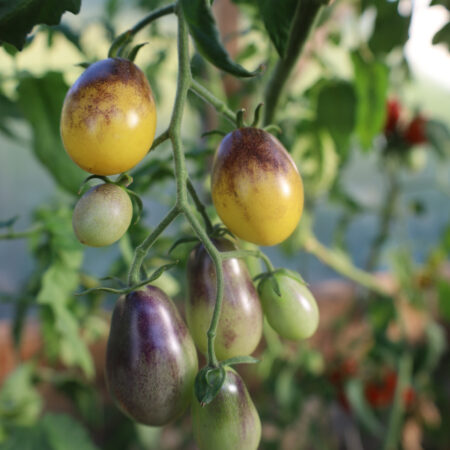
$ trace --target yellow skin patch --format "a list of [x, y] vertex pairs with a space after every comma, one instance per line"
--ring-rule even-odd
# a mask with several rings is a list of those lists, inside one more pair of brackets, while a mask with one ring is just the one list
[[61, 119], [61, 134], [66, 151], [75, 163], [88, 172], [100, 175], [113, 175], [129, 170], [142, 160], [150, 149], [156, 131], [156, 110], [151, 88], [142, 71], [130, 61], [118, 58], [110, 58], [91, 65], [80, 77], [69, 91], [64, 102]]
[[220, 146], [213, 166], [212, 185], [212, 196], [215, 207], [222, 221], [235, 235], [244, 240], [266, 246], [275, 245], [285, 240], [295, 229], [300, 219], [303, 209], [304, 196], [302, 180], [291, 157], [275, 138], [262, 130], [246, 128], [236, 130], [225, 137]]

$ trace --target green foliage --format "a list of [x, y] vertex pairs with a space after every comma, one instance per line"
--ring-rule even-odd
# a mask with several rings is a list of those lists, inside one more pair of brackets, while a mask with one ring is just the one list
[[388, 87], [388, 69], [386, 65], [376, 61], [371, 63], [366, 61], [358, 54], [354, 53], [352, 56], [355, 78], [355, 88], [358, 100], [357, 105], [356, 131], [362, 146], [366, 150], [370, 150], [373, 139], [381, 131], [385, 121], [386, 113], [386, 103]]
[[250, 77], [255, 76], [258, 72], [249, 72], [238, 64], [233, 62], [220, 41], [219, 34], [211, 10], [210, 5], [208, 0], [181, 0], [181, 4], [189, 27], [189, 30], [195, 42], [200, 53], [213, 64], [220, 69], [224, 71], [239, 77]]
[[20, 366], [14, 371], [9, 376], [3, 384], [0, 393], [0, 424], [6, 427], [11, 426], [24, 426], [32, 424], [36, 421], [41, 412], [42, 406], [42, 400], [40, 395], [36, 389], [33, 381], [35, 366], [29, 362]]
[[85, 172], [78, 168], [70, 159], [63, 147], [59, 131], [59, 119], [64, 98], [68, 88], [61, 73], [51, 72], [39, 78], [28, 75], [21, 77], [18, 89], [18, 102], [24, 117], [28, 120], [33, 132], [33, 149], [36, 156], [43, 165], [55, 179], [60, 186], [72, 194], [76, 194], [85, 176]]
[[276, 0], [261, 0], [257, 2], [257, 4], [265, 26], [272, 41], [278, 53], [281, 58], [285, 56], [287, 43], [292, 20], [293, 19], [298, 2], [295, 0], [291, 0], [280, 2]]
[[1, 0], [0, 5], [0, 40], [13, 45], [21, 51], [25, 43], [27, 35], [35, 25], [40, 24], [56, 25], [60, 22], [62, 14], [67, 11], [77, 14], [80, 10], [81, 0]]
[[53, 414], [47, 413], [41, 420], [31, 427], [13, 429], [9, 438], [5, 444], [0, 446], [1, 450], [77, 450], [81, 449], [86, 450], [96, 450], [97, 448], [91, 440], [86, 430], [76, 421], [67, 415], [61, 414]]
[[92, 360], [85, 343], [80, 337], [79, 324], [74, 309], [74, 300], [73, 293], [78, 285], [79, 279], [79, 272], [83, 256], [83, 250], [81, 245], [74, 236], [71, 223], [72, 212], [66, 208], [61, 208], [56, 211], [46, 210], [39, 211], [37, 217], [44, 223], [48, 233], [48, 240], [45, 244], [48, 249], [47, 267], [42, 275], [41, 282], [36, 298], [37, 303], [41, 306], [41, 315], [43, 322], [43, 331], [49, 355], [54, 358], [58, 355], [66, 365], [71, 366], [75, 365], [80, 367], [88, 377], [94, 375]]

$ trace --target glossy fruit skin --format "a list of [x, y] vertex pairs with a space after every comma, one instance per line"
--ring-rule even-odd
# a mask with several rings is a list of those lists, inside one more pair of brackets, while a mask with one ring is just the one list
[[[258, 296], [244, 261], [234, 258], [223, 261], [224, 281], [224, 293], [220, 317], [215, 342], [215, 349], [217, 357], [221, 360], [235, 356], [248, 355], [254, 351], [262, 337], [263, 315]], [[199, 350], [206, 355], [207, 349], [207, 331], [210, 325], [216, 298], [216, 277], [214, 264], [202, 244], [198, 244], [191, 253], [187, 263], [188, 295], [186, 305], [186, 318], [194, 340]], [[236, 250], [235, 244], [224, 238], [212, 240], [219, 251], [229, 251]]]
[[120, 187], [110, 183], [106, 183], [92, 187], [80, 198], [75, 207], [72, 220], [73, 227], [75, 234], [80, 242], [86, 245], [94, 247], [98, 247], [110, 245], [122, 237], [127, 230], [131, 222], [133, 212], [132, 203], [128, 194]]
[[192, 403], [192, 420], [194, 436], [199, 450], [257, 450], [261, 436], [261, 423], [257, 411], [242, 379], [234, 370], [227, 368], [225, 381], [217, 396], [207, 405], [202, 408], [196, 398]]
[[303, 284], [292, 277], [296, 276], [293, 272], [291, 277], [289, 271], [284, 269], [274, 273], [279, 286], [281, 297], [275, 292], [273, 284], [270, 278], [266, 278], [261, 281], [258, 287], [258, 291], [265, 315], [272, 328], [282, 337], [288, 339], [297, 341], [311, 337], [317, 329], [319, 322], [319, 310], [316, 302], [310, 290]]
[[150, 285], [119, 298], [113, 312], [107, 347], [106, 366], [106, 379], [108, 388], [118, 407], [135, 421], [152, 426], [158, 426], [166, 424], [180, 416], [191, 401], [194, 381], [198, 366], [197, 355], [192, 338], [175, 305], [159, 288]]
[[237, 237], [256, 244], [268, 246], [277, 244], [283, 241], [294, 231], [302, 215], [304, 197], [302, 180], [294, 162], [280, 142], [273, 136], [261, 129], [249, 127], [234, 130], [224, 137], [215, 156], [212, 172], [212, 197], [216, 210], [223, 222]]
[[131, 169], [147, 154], [153, 141], [156, 127], [156, 108], [151, 88], [143, 72], [131, 61], [120, 58], [109, 58], [90, 65], [69, 90], [64, 101], [60, 125], [62, 139], [65, 149], [74, 162], [88, 172], [101, 175], [117, 174]]

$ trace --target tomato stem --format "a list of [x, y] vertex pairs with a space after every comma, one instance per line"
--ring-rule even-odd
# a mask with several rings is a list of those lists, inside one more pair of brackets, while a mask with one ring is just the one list
[[258, 249], [259, 250], [243, 250], [229, 251], [222, 253], [222, 258], [225, 259], [240, 258], [244, 258], [248, 256], [251, 256], [259, 258], [263, 260], [266, 266], [268, 272], [274, 272], [274, 267], [271, 262], [267, 255], [265, 255], [262, 251]]
[[397, 449], [400, 438], [400, 433], [402, 426], [402, 421], [404, 414], [404, 405], [403, 394], [408, 385], [410, 385], [410, 381], [412, 368], [412, 357], [409, 351], [407, 350], [402, 356], [399, 363], [398, 374], [398, 379], [393, 403], [389, 420], [389, 424], [383, 448], [385, 450], [393, 450]]
[[166, 15], [174, 13], [176, 7], [176, 3], [173, 3], [160, 8], [153, 11], [136, 24], [130, 29], [116, 37], [112, 43], [108, 52], [108, 57], [115, 57], [119, 55], [122, 48], [126, 45], [130, 43], [134, 35], [154, 21]]
[[[217, 367], [218, 363], [214, 348], [214, 342], [220, 314], [224, 287], [224, 280], [221, 254], [216, 248], [209, 237], [207, 231], [212, 231], [213, 227], [206, 213], [204, 206], [199, 199], [188, 176], [181, 138], [181, 128], [183, 113], [186, 102], [188, 90], [193, 87], [202, 93], [204, 97], [218, 105], [222, 105], [222, 111], [228, 118], [231, 114], [233, 122], [235, 117], [234, 113], [197, 83], [192, 80], [190, 65], [187, 27], [181, 8], [176, 4], [176, 8], [172, 6], [178, 17], [178, 68], [177, 89], [171, 119], [168, 129], [157, 139], [158, 143], [152, 148], [167, 139], [171, 140], [176, 184], [176, 204], [148, 237], [136, 248], [130, 268], [128, 280], [129, 286], [138, 285], [140, 281], [140, 273], [143, 262], [149, 250], [158, 237], [179, 214], [184, 214], [196, 235], [200, 239], [215, 265], [217, 284], [216, 302], [212, 319], [208, 332], [208, 366]], [[188, 191], [205, 222], [206, 232], [196, 217], [188, 200]]]
[[187, 186], [189, 193], [193, 200], [198, 211], [202, 217], [204, 221], [207, 232], [209, 236], [211, 234], [213, 230], [213, 226], [210, 219], [206, 212], [205, 206], [204, 205], [199, 198], [197, 193], [191, 180], [188, 177], [187, 182]]
[[196, 81], [197, 80], [192, 79], [191, 81], [190, 90], [199, 97], [206, 102], [210, 104], [229, 121], [235, 126], [236, 120], [236, 113], [231, 110], [224, 102], [216, 97], [206, 88]]

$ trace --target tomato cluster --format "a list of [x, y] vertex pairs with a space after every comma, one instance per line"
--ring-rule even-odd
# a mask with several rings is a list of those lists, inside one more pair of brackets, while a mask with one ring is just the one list
[[405, 123], [401, 121], [402, 111], [402, 107], [400, 103], [397, 99], [388, 99], [386, 106], [386, 118], [384, 126], [384, 133], [387, 139], [395, 145], [403, 145], [408, 147], [428, 142], [426, 129], [427, 123], [427, 118], [420, 113], [417, 113], [409, 122]]
[[[243, 381], [227, 362], [205, 367], [223, 375], [217, 390], [205, 404], [193, 399], [197, 379], [204, 369], [198, 372], [197, 350], [209, 356], [207, 334], [216, 304], [217, 286], [216, 267], [202, 242], [192, 250], [187, 263], [187, 278], [186, 325], [173, 301], [160, 289], [149, 284], [130, 291], [118, 299], [113, 312], [107, 348], [106, 377], [109, 392], [120, 409], [135, 421], [152, 426], [161, 426], [178, 418], [192, 401], [193, 432], [200, 450], [219, 449], [252, 450], [258, 447], [261, 435], [260, 418]], [[91, 65], [67, 93], [61, 116], [61, 133], [65, 148], [74, 162], [87, 171], [107, 181], [88, 190], [76, 204], [73, 216], [73, 229], [81, 243], [95, 247], [109, 245], [121, 238], [131, 223], [133, 208], [128, 192], [121, 183], [108, 180], [104, 176], [125, 172], [137, 164], [149, 150], [155, 134], [156, 114], [151, 89], [142, 72], [130, 61], [119, 58], [109, 58]], [[296, 227], [303, 210], [303, 183], [294, 162], [278, 140], [264, 130], [247, 127], [236, 129], [224, 138], [217, 152], [212, 172], [212, 198], [218, 213], [227, 227], [239, 238], [262, 245], [274, 245], [286, 239]], [[219, 361], [250, 355], [261, 342], [264, 314], [272, 328], [285, 339], [298, 340], [309, 338], [317, 330], [319, 313], [315, 299], [299, 275], [285, 269], [271, 270], [261, 275], [257, 290], [242, 258], [227, 258], [222, 263], [224, 286], [221, 312], [214, 343], [214, 354]], [[219, 252], [237, 251], [236, 242], [219, 234], [209, 236]]]

